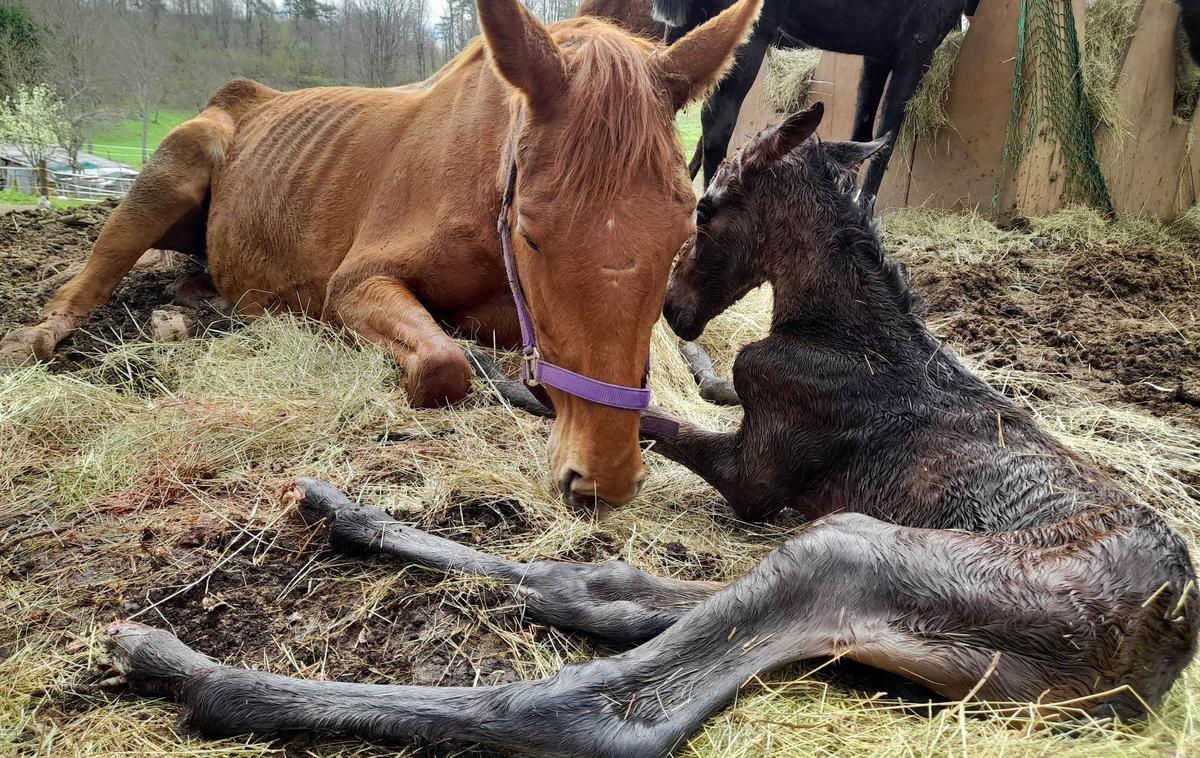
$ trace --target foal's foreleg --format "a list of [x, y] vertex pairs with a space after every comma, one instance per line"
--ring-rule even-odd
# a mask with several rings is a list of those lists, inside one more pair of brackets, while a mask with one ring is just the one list
[[334, 487], [318, 480], [301, 479], [293, 483], [291, 491], [303, 516], [310, 524], [322, 520], [329, 521], [332, 547], [346, 552], [379, 553], [427, 567], [489, 577], [514, 585], [525, 597], [526, 608], [532, 617], [554, 626], [576, 629], [622, 644], [633, 644], [651, 638], [675, 622], [680, 615], [721, 588], [716, 582], [682, 581], [651, 576], [617, 560], [598, 564], [580, 564], [552, 561], [521, 563], [493, 556], [399, 523], [380, 510], [353, 503]]

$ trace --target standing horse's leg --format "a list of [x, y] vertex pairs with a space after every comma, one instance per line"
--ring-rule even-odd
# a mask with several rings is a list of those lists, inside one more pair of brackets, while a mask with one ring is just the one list
[[1076, 592], [1092, 593], [1063, 573], [1075, 570], [1071, 563], [1026, 560], [1029, 546], [1006, 546], [987, 536], [903, 528], [853, 513], [821, 519], [786, 542], [745, 576], [706, 599], [653, 639], [624, 654], [568, 666], [546, 680], [475, 688], [412, 687], [311, 681], [224, 666], [195, 652], [167, 632], [121, 621], [109, 627], [113, 661], [135, 687], [173, 695], [185, 704], [191, 726], [209, 735], [264, 734], [311, 730], [387, 740], [410, 737], [463, 739], [539, 755], [660, 756], [674, 749], [709, 715], [729, 701], [750, 678], [795, 661], [838, 654], [926, 682], [943, 696], [1022, 700], [1079, 696], [1110, 683], [1094, 678], [1095, 645], [1108, 637]]
[[176, 128], [167, 136], [106, 223], [83, 269], [61, 288], [43, 310], [40, 324], [15, 330], [0, 341], [0, 363], [19, 363], [30, 359], [49, 360], [56, 346], [84, 323], [94, 308], [107, 301], [120, 281], [147, 249], [161, 244], [188, 253], [203, 253], [203, 249], [191, 249], [188, 244], [203, 239], [203, 205], [208, 192], [212, 170], [222, 159], [233, 132], [233, 120], [214, 109], [210, 109]]
[[684, 581], [651, 576], [617, 560], [593, 565], [544, 560], [526, 564], [499, 558], [398, 523], [380, 509], [354, 504], [332, 485], [313, 479], [297, 479], [291, 486], [289, 496], [297, 499], [299, 510], [308, 523], [329, 522], [331, 547], [343, 552], [384, 554], [422, 566], [494, 578], [516, 586], [524, 593], [526, 607], [532, 617], [554, 626], [579, 630], [621, 644], [636, 644], [654, 636], [676, 621], [680, 615], [721, 588], [720, 582]]
[[858, 92], [853, 130], [850, 139], [857, 142], [867, 142], [871, 141], [878, 108], [891, 68], [891, 63], [870, 57], [864, 57]]
[[410, 404], [415, 407], [436, 407], [458, 402], [469, 392], [472, 368], [462, 350], [447, 334], [407, 285], [397, 277], [378, 274], [378, 264], [373, 272], [366, 255], [352, 250], [329, 281], [324, 311], [327, 319], [331, 314], [335, 320], [388, 351], [404, 372], [404, 381]]
[[760, 24], [737, 52], [735, 63], [706, 101], [701, 112], [702, 137], [698, 148], [703, 150], [703, 176], [705, 188], [726, 155], [739, 115], [741, 105], [757, 76], [774, 30]]
[[[877, 136], [891, 135], [890, 143], [876, 154], [871, 161], [862, 185], [863, 194], [877, 196], [895, 144], [899, 137], [905, 114], [905, 107], [927, 71], [937, 43], [931, 47], [910, 49], [906, 58], [895, 64], [885, 93]], [[938, 43], [943, 38], [944, 34], [936, 38]]]

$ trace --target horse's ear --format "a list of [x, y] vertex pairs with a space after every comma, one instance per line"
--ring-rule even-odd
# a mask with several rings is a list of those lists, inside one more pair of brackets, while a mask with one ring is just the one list
[[892, 133], [890, 132], [875, 140], [870, 142], [834, 141], [826, 141], [822, 143], [827, 155], [835, 162], [844, 168], [849, 169], [856, 168], [877, 153], [885, 148], [889, 148], [892, 141]]
[[479, 22], [495, 69], [508, 83], [522, 92], [534, 112], [544, 112], [554, 107], [564, 95], [567, 83], [564, 60], [545, 26], [518, 0], [477, 0], [476, 4]]
[[652, 69], [667, 86], [674, 108], [678, 110], [694, 100], [702, 98], [718, 83], [733, 60], [735, 52], [749, 34], [758, 16], [763, 0], [740, 0], [719, 14], [695, 29], [650, 60]]
[[818, 101], [806, 109], [789, 115], [783, 122], [764, 131], [753, 144], [746, 148], [746, 158], [748, 162], [763, 166], [767, 166], [776, 162], [798, 147], [814, 133], [822, 120], [824, 108], [823, 103]]

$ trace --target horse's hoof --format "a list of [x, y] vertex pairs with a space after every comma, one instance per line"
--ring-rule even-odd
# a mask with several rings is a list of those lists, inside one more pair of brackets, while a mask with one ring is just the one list
[[282, 497], [285, 501], [295, 502], [303, 520], [310, 526], [325, 521], [333, 522], [343, 510], [354, 505], [342, 492], [329, 483], [317, 479], [301, 477], [294, 480], [283, 490]]
[[39, 325], [15, 329], [0, 341], [0, 367], [17, 367], [47, 361], [52, 357], [58, 341], [54, 330], [44, 323]]
[[405, 364], [405, 387], [411, 406], [415, 408], [437, 408], [455, 404], [464, 399], [469, 391], [474, 372], [461, 349], [453, 345], [449, 348], [436, 350], [412, 356]]

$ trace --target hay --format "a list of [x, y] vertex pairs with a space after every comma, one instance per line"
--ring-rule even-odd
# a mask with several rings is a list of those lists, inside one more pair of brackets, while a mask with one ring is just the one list
[[1119, 69], [1127, 49], [1135, 34], [1137, 13], [1142, 4], [1142, 0], [1093, 0], [1087, 6], [1085, 16], [1086, 30], [1080, 65], [1084, 83], [1084, 92], [1094, 121], [1122, 131], [1128, 130], [1128, 119], [1122, 110], [1117, 88]]
[[946, 111], [951, 84], [957, 69], [958, 56], [966, 31], [954, 30], [949, 33], [936, 50], [929, 67], [917, 90], [906, 105], [905, 118], [898, 143], [901, 147], [900, 153], [906, 152], [903, 146], [910, 146], [919, 141], [932, 138], [941, 129], [954, 129], [953, 124]]
[[765, 92], [768, 102], [776, 112], [791, 113], [801, 110], [809, 104], [813, 80], [813, 75], [820, 60], [821, 51], [813, 48], [787, 49], [771, 48], [768, 52], [766, 60], [767, 72], [765, 84]]
[[[710, 487], [680, 467], [649, 454], [647, 487], [634, 503], [600, 521], [580, 517], [555, 498], [544, 464], [547, 425], [490, 403], [484, 386], [465, 406], [444, 412], [407, 409], [390, 359], [376, 348], [357, 348], [320, 327], [292, 318], [272, 316], [228, 334], [175, 344], [134, 343], [118, 346], [90, 371], [59, 375], [37, 367], [0, 377], [0, 542], [45, 526], [89, 517], [75, 532], [37, 537], [0, 558], [0, 754], [231, 756], [278, 754], [278, 745], [257, 739], [193, 740], [177, 730], [175, 706], [87, 688], [98, 652], [95, 633], [123, 599], [140, 608], [150, 588], [166, 593], [206, 581], [218, 567], [248, 556], [247, 584], [281, 559], [297, 593], [334, 585], [345, 588], [325, 627], [298, 621], [269, 645], [233, 655], [258, 668], [297, 676], [324, 677], [339, 653], [327, 641], [370, 618], [403, 616], [414, 568], [318, 555], [315, 539], [278, 503], [276, 488], [297, 472], [329, 478], [363, 498], [423, 525], [470, 502], [509, 502], [507, 520], [475, 535], [486, 549], [514, 559], [575, 555], [602, 538], [618, 556], [643, 569], [670, 576], [737, 576], [783, 539], [797, 521], [752, 527], [730, 523], [727, 509]], [[732, 706], [708, 720], [682, 753], [705, 758], [774, 755], [934, 756], [951, 755], [1159, 756], [1200, 753], [1200, 669], [1192, 666], [1155, 717], [1140, 727], [1084, 722], [1067, 731], [1046, 729], [1021, 706], [971, 705], [930, 714], [909, 714], [888, 702], [831, 688], [797, 668], [749, 686]], [[1200, 519], [1191, 506], [1200, 474], [1200, 430], [1131, 408], [1099, 403], [1087, 385], [1023, 371], [981, 368], [987, 356], [968, 357], [987, 379], [1021, 402], [1065, 441], [1111, 469], [1181, 529], [1195, 549]], [[1194, 213], [1170, 229], [1107, 224], [1090, 210], [1071, 209], [1030, 223], [1033, 235], [998, 229], [978, 216], [903, 210], [887, 218], [888, 244], [911, 266], [934, 260], [972, 266], [1038, 250], [1042, 239], [1074, 238], [1088, 245], [1135, 239], [1179, 246], [1200, 227]], [[447, 660], [470, 659], [474, 651], [459, 645], [482, 629], [498, 637], [520, 677], [547, 675], [566, 663], [603, 653], [582, 637], [531, 627], [503, 605], [512, 598], [475, 579], [431, 577], [422, 594], [433, 596], [450, 619], [405, 642], [404, 654], [438, 650]], [[659, 324], [652, 343], [656, 403], [712, 429], [736, 425], [740, 413], [702, 403], [668, 330]], [[763, 287], [711, 324], [703, 339], [726, 374], [737, 348], [767, 332], [771, 292]], [[232, 540], [210, 549], [172, 549], [180, 535], [206, 521], [231, 525]], [[330, 756], [395, 755], [382, 748], [324, 739], [300, 752]], [[393, 663], [356, 678], [389, 681]], [[270, 615], [248, 606], [231, 612]], [[170, 621], [150, 611], [146, 621]]]

